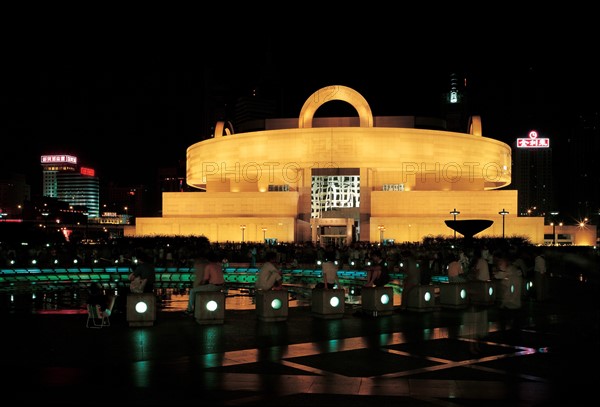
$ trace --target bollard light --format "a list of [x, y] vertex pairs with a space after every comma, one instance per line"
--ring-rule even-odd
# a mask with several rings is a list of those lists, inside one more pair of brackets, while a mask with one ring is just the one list
[[363, 287], [362, 290], [361, 306], [363, 314], [374, 316], [391, 315], [393, 312], [393, 287], [383, 286], [385, 287]]
[[225, 311], [225, 294], [221, 291], [205, 291], [201, 292], [196, 292], [195, 297], [194, 317], [197, 323], [202, 325], [209, 324], [220, 324], [224, 323]]
[[218, 307], [217, 302], [213, 300], [212, 300], [208, 302], [207, 303], [205, 308], [210, 312], [211, 312], [215, 311]]
[[148, 309], [148, 307], [147, 303], [143, 301], [140, 301], [136, 303], [134, 308], [137, 313], [141, 314], [145, 313]]
[[313, 288], [311, 298], [311, 310], [314, 317], [325, 319], [330, 319], [341, 318], [344, 316], [345, 308], [345, 290], [341, 288], [331, 289], [317, 288]]
[[153, 326], [156, 316], [156, 298], [154, 293], [148, 293], [134, 294], [132, 293], [127, 296], [126, 316], [129, 326]]
[[413, 311], [417, 311], [421, 312], [434, 310], [435, 306], [434, 285], [420, 285], [414, 287], [408, 292], [406, 296], [403, 296], [403, 301], [406, 300], [407, 304], [403, 304], [407, 310]]
[[256, 308], [257, 318], [262, 321], [283, 321], [287, 319], [288, 313], [288, 291], [285, 289], [281, 290], [258, 290], [256, 293]]
[[439, 303], [442, 308], [450, 308], [455, 309], [466, 308], [468, 304], [467, 286], [467, 282], [454, 282], [452, 283], [445, 283], [439, 284]]
[[273, 310], [279, 310], [281, 309], [283, 305], [281, 300], [278, 298], [276, 298], [272, 300], [270, 305]]

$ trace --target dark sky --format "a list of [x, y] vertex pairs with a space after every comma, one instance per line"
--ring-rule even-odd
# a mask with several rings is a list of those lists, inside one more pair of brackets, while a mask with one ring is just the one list
[[171, 166], [184, 159], [187, 147], [209, 135], [207, 129], [214, 124], [209, 106], [232, 105], [237, 97], [248, 95], [254, 87], [261, 86], [268, 96], [277, 99], [280, 117], [297, 117], [306, 98], [323, 86], [338, 84], [352, 87], [367, 99], [375, 116], [394, 115], [437, 115], [441, 93], [448, 90], [450, 73], [455, 72], [467, 79], [472, 114], [482, 115], [483, 135], [510, 143], [517, 137], [524, 137], [529, 129], [536, 128], [542, 136], [559, 141], [579, 110], [598, 110], [600, 64], [597, 60], [597, 39], [572, 31], [567, 41], [562, 35], [539, 32], [532, 36], [515, 38], [492, 36], [488, 39], [475, 32], [463, 32], [459, 38], [443, 30], [430, 39], [411, 31], [379, 33], [341, 31], [325, 34], [304, 27], [302, 32], [279, 28], [270, 32], [246, 32], [233, 36], [215, 32], [199, 34], [194, 38], [172, 35], [79, 38], [75, 34], [64, 40], [37, 38], [34, 45], [10, 44], [4, 52], [4, 68], [0, 88], [3, 117], [1, 158], [2, 167], [29, 174], [34, 185], [41, 176], [39, 156], [48, 153], [66, 153], [78, 156], [81, 163], [95, 169], [101, 179], [125, 184], [153, 180], [158, 166]]

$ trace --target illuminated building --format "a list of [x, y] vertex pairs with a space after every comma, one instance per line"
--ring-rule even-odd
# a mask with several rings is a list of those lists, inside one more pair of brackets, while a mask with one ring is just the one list
[[554, 202], [552, 160], [552, 149], [550, 145], [550, 139], [538, 136], [538, 132], [531, 130], [526, 138], [518, 138], [514, 144], [513, 187], [519, 191], [518, 202], [519, 215], [524, 216], [529, 215], [544, 216], [557, 208]]
[[77, 157], [62, 154], [64, 155], [45, 155], [41, 156], [41, 163], [43, 170], [43, 196], [48, 197], [55, 198], [74, 206], [83, 206], [87, 207], [89, 218], [94, 218], [99, 216], [99, 180], [95, 175], [94, 169], [79, 166]]
[[[420, 128], [412, 116], [373, 116], [369, 104], [358, 92], [344, 86], [330, 86], [318, 90], [306, 100], [297, 119], [265, 119], [265, 130], [236, 133], [229, 122], [217, 122], [213, 137], [191, 145], [187, 150], [187, 184], [204, 192], [165, 192], [162, 201], [162, 218], [138, 218], [134, 229], [128, 234], [139, 236], [166, 235], [204, 235], [211, 241], [263, 241], [263, 230], [268, 231], [266, 238], [282, 242], [349, 243], [355, 240], [379, 242], [381, 227], [385, 227], [385, 239], [396, 243], [421, 241], [426, 236], [452, 236], [454, 232], [444, 223], [453, 209], [460, 212], [459, 219], [492, 219], [494, 224], [476, 236], [502, 236], [504, 219], [507, 236], [526, 236], [534, 243], [543, 243], [543, 217], [517, 217], [517, 190], [501, 189], [511, 183], [511, 147], [501, 141], [483, 137], [481, 119], [477, 116], [470, 117], [468, 133]], [[316, 110], [329, 101], [341, 101], [351, 104], [359, 117], [314, 117]], [[505, 219], [498, 212], [502, 210], [506, 212]]]

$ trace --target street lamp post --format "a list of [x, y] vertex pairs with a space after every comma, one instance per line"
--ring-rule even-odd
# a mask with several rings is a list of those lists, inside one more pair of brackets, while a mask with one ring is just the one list
[[[455, 208], [449, 213], [454, 216], [453, 217], [454, 223], [456, 222], [456, 217], [461, 213], [455, 209], [457, 208]], [[456, 224], [454, 224], [454, 240], [456, 240]]]
[[267, 228], [265, 227], [262, 228], [263, 234], [263, 239], [266, 243], [266, 234]]
[[556, 223], [555, 219], [559, 212], [555, 211], [550, 212], [550, 214], [552, 217], [552, 222], [549, 224], [552, 226], [553, 234], [553, 246], [556, 246], [557, 241], [556, 236]]
[[385, 226], [383, 225], [379, 225], [378, 227], [380, 234], [380, 244], [384, 243], [383, 242], [383, 238], [384, 236]]
[[502, 211], [499, 212], [500, 215], [502, 215], [502, 221], [503, 219], [502, 226], [502, 237], [504, 240], [505, 236], [505, 216], [510, 213], [503, 208]]
[[85, 218], [85, 230], [84, 237], [87, 241], [88, 235], [89, 217], [89, 212], [84, 212]]
[[[556, 226], [556, 224], [557, 223], [553, 222], [551, 224], [553, 227], [553, 245], [556, 246], [557, 244]], [[562, 227], [564, 223], [560, 222], [558, 224], [559, 227]]]
[[246, 225], [240, 225], [240, 228], [242, 232], [242, 237], [241, 241], [244, 242], [245, 238], [245, 233]]

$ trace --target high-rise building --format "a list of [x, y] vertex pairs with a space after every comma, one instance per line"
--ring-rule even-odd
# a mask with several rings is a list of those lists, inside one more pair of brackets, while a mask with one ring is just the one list
[[265, 119], [274, 118], [276, 110], [276, 105], [275, 101], [266, 99], [258, 95], [239, 97], [235, 105], [235, 111], [234, 115], [235, 131], [247, 132], [265, 129]]
[[570, 133], [565, 144], [565, 152], [569, 159], [563, 161], [569, 165], [561, 173], [568, 174], [573, 178], [561, 184], [561, 191], [567, 199], [561, 199], [561, 210], [569, 214], [578, 221], [586, 219], [593, 220], [596, 225], [600, 211], [600, 189], [597, 182], [600, 177], [600, 167], [598, 160], [600, 149], [600, 112], [578, 114], [576, 125]]
[[91, 168], [79, 166], [77, 157], [69, 155], [60, 154], [58, 155], [44, 155], [40, 158], [43, 171], [43, 183], [42, 188], [43, 196], [55, 198], [68, 203], [74, 206], [83, 206], [87, 207], [88, 217], [94, 218], [99, 216], [99, 179], [95, 175], [95, 171]]
[[554, 187], [552, 149], [550, 145], [550, 139], [539, 137], [537, 131], [531, 130], [527, 138], [518, 138], [513, 145], [513, 169], [512, 174], [513, 182], [512, 189], [518, 190], [518, 211], [520, 216], [545, 216], [557, 210], [554, 197]]

